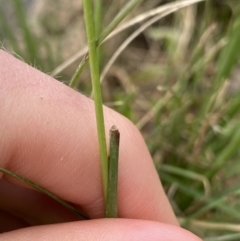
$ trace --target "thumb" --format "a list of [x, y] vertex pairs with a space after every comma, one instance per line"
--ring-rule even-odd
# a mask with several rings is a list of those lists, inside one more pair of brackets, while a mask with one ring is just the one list
[[136, 240], [141, 241], [177, 241], [200, 241], [202, 240], [188, 231], [176, 226], [151, 221], [128, 219], [99, 219], [97, 220], [84, 221], [60, 224], [40, 226], [22, 229], [6, 233], [0, 235], [0, 240], [5, 241], [15, 240], [19, 241], [24, 240], [24, 241], [33, 240], [38, 241], [46, 240], [57, 241], [61, 240], [82, 241], [80, 240], [89, 241], [106, 241], [110, 240], [119, 241], [132, 241]]

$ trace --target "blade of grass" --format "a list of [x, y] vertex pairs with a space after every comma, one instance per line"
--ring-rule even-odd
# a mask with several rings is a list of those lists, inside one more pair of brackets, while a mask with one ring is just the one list
[[84, 58], [83, 58], [74, 74], [69, 84], [69, 85], [71, 88], [75, 88], [78, 82], [79, 78], [85, 67], [88, 62], [87, 58], [88, 59], [89, 58], [88, 54], [84, 56], [86, 57]]
[[[95, 32], [95, 38], [97, 47], [100, 47], [101, 43], [127, 15], [135, 6], [143, 0], [132, 0], [125, 5], [118, 14], [108, 26], [104, 29], [103, 33], [99, 36], [101, 28], [101, 23], [102, 21], [101, 16], [101, 12], [102, 10], [100, 4], [101, 6], [101, 2], [100, 0], [96, 0], [95, 2], [94, 0], [95, 6], [94, 16]], [[81, 73], [82, 72], [88, 61], [88, 60], [87, 56], [86, 58], [87, 52], [85, 56], [79, 65], [78, 69], [81, 69]], [[99, 49], [97, 55], [99, 59], [100, 53]]]
[[188, 217], [189, 219], [190, 220], [194, 218], [197, 218], [205, 213], [211, 209], [215, 207], [217, 207], [223, 211], [227, 213], [233, 217], [237, 218], [239, 221], [239, 215], [237, 211], [234, 208], [226, 206], [227, 205], [222, 204], [224, 201], [230, 197], [230, 195], [235, 195], [240, 194], [240, 185], [238, 184], [228, 189], [217, 195], [216, 196], [211, 198], [208, 203], [193, 214]]
[[226, 46], [221, 53], [221, 55], [217, 64], [218, 72], [215, 81], [215, 88], [219, 88], [220, 83], [223, 81], [229, 76], [233, 68], [239, 59], [240, 57], [240, 50], [239, 46], [240, 38], [240, 19], [239, 15], [238, 15], [233, 24], [233, 26], [229, 34], [228, 38], [228, 42]]
[[[205, 0], [194, 0], [188, 1], [190, 0], [183, 0], [185, 1], [181, 1], [167, 4], [163, 6], [161, 6], [157, 8], [146, 12], [124, 23], [115, 30], [104, 39], [100, 44], [101, 46], [105, 41], [109, 40], [118, 34], [132, 26], [137, 24], [149, 18], [162, 13], [163, 12], [172, 8], [176, 8], [176, 6], [179, 10], [180, 8], [188, 6], [188, 5], [204, 1], [207, 1]], [[57, 68], [53, 70], [51, 75], [54, 76], [58, 75], [61, 72], [69, 66], [80, 58], [84, 56], [88, 51], [87, 45], [86, 47], [81, 50], [57, 67]]]
[[240, 233], [236, 233], [238, 234], [230, 234], [219, 236], [212, 237], [206, 238], [205, 237], [204, 241], [235, 241], [233, 240], [238, 241], [240, 238]]
[[104, 121], [103, 109], [102, 104], [102, 98], [100, 82], [99, 66], [97, 48], [95, 33], [95, 29], [93, 15], [93, 10], [92, 1], [88, 0], [83, 0], [84, 16], [87, 35], [87, 38], [89, 50], [89, 56], [92, 84], [94, 96], [95, 110], [97, 125], [98, 139], [100, 156], [102, 176], [103, 187], [104, 199], [106, 203], [107, 196], [108, 174], [108, 162], [106, 144], [105, 130]]
[[0, 171], [20, 181], [25, 183], [26, 184], [43, 193], [56, 201], [74, 213], [79, 217], [84, 220], [88, 218], [82, 214], [72, 206], [68, 203], [54, 194], [42, 187], [30, 180], [15, 173], [4, 168], [0, 167]]
[[195, 180], [202, 182], [203, 185], [205, 190], [205, 197], [206, 197], [210, 196], [211, 192], [211, 188], [210, 184], [208, 180], [205, 176], [194, 172], [189, 170], [185, 170], [185, 169], [169, 165], [165, 164], [161, 164], [159, 168], [163, 171], [174, 174], [178, 175]]
[[216, 158], [211, 169], [207, 171], [205, 175], [209, 178], [212, 178], [225, 163], [227, 161], [239, 150], [240, 140], [240, 134], [239, 125], [238, 125], [235, 131], [235, 132], [231, 138], [231, 139], [225, 148], [223, 148]]
[[160, 14], [168, 10], [176, 8], [180, 9], [184, 7], [189, 6], [192, 4], [204, 1], [207, 1], [205, 0], [194, 0], [188, 1], [190, 0], [182, 0], [184, 1], [179, 1], [165, 4], [158, 7], [145, 12], [127, 21], [122, 24], [107, 36], [102, 43], [111, 38], [117, 34], [133, 26], [150, 18]]
[[[101, 76], [101, 82], [102, 82], [110, 68], [119, 56], [133, 40], [145, 30], [153, 24], [162, 18], [178, 10], [182, 7], [186, 7], [184, 4], [183, 6], [177, 7], [168, 8], [167, 10], [162, 12], [161, 14], [157, 15], [143, 24], [143, 25], [130, 35], [121, 45], [115, 52], [103, 70]], [[200, 0], [196, 0], [195, 2], [197, 2]], [[194, 0], [193, 2], [194, 4]]]
[[14, 6], [16, 16], [24, 38], [24, 42], [26, 46], [28, 54], [32, 63], [35, 63], [35, 61], [37, 54], [37, 47], [35, 40], [27, 23], [26, 19], [26, 15], [24, 12], [23, 4], [22, 1], [18, 0], [12, 0], [13, 8]]
[[223, 231], [224, 230], [229, 231], [240, 232], [240, 226], [239, 224], [223, 223], [217, 223], [209, 222], [194, 220], [188, 221], [187, 219], [183, 218], [178, 218], [178, 222], [179, 221], [181, 225], [183, 225], [188, 222], [189, 224], [197, 227], [206, 229], [219, 230]]
[[240, 50], [239, 46], [240, 38], [240, 19], [239, 14], [236, 14], [236, 16], [230, 29], [227, 38], [227, 43], [221, 52], [220, 56], [218, 60], [216, 69], [218, 70], [218, 71], [214, 80], [214, 83], [212, 89], [209, 94], [208, 94], [204, 103], [199, 113], [199, 115], [194, 128], [196, 133], [193, 137], [193, 143], [195, 139], [196, 140], [198, 133], [197, 129], [206, 117], [209, 112], [213, 109], [216, 99], [218, 92], [221, 88], [224, 83], [229, 76], [233, 68], [236, 64], [240, 56]]
[[22, 55], [21, 51], [19, 47], [18, 42], [14, 34], [14, 32], [10, 25], [9, 26], [8, 20], [2, 8], [0, 6], [0, 20], [1, 32], [3, 32], [4, 36], [3, 37], [7, 39], [10, 43], [13, 49], [13, 51], [20, 55]]
[[105, 28], [103, 32], [100, 36], [98, 40], [99, 45], [116, 27], [131, 11], [134, 7], [144, 1], [142, 0], [132, 0], [128, 2], [127, 3], [120, 11], [110, 24]]
[[160, 174], [161, 179], [169, 183], [176, 183], [179, 190], [189, 196], [194, 198], [195, 199], [202, 200], [202, 201], [207, 204], [199, 210], [195, 212], [191, 215], [189, 215], [187, 219], [190, 221], [191, 220], [198, 217], [213, 208], [217, 208], [226, 214], [230, 217], [230, 216], [239, 220], [239, 215], [236, 209], [229, 207], [221, 203], [229, 197], [229, 195], [234, 194], [240, 190], [240, 186], [236, 185], [230, 189], [227, 190], [222, 193], [215, 196], [204, 199], [202, 193], [195, 189], [191, 188], [189, 188], [189, 184], [184, 184], [178, 179], [166, 173], [162, 172]]
[[108, 188], [107, 199], [106, 206], [105, 217], [110, 218], [117, 218], [118, 214], [117, 194], [118, 180], [118, 166], [119, 146], [120, 134], [118, 130], [114, 125], [110, 130], [110, 150], [109, 159]]

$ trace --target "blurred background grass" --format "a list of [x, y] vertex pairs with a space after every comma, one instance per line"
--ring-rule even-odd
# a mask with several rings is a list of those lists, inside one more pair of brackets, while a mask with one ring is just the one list
[[[108, 71], [102, 83], [104, 103], [124, 115], [136, 124], [144, 136], [169, 199], [182, 226], [196, 233], [206, 241], [229, 240], [240, 240], [240, 109], [240, 0], [209, 0], [183, 8], [165, 17], [153, 24], [140, 34], [127, 46]], [[68, 84], [81, 59], [78, 59], [60, 71], [54, 71], [59, 66], [73, 56], [86, 45], [85, 33], [81, 1], [77, 0], [71, 2], [64, 0], [49, 1], [45, 0], [0, 0], [0, 39], [2, 47], [11, 52], [28, 63]], [[101, 47], [101, 68], [103, 69], [121, 44], [145, 23], [142, 22], [128, 28]], [[104, 0], [102, 8], [103, 26], [107, 25], [128, 0], [114, 1]], [[129, 14], [125, 22], [147, 11], [178, 1], [162, 0], [149, 0], [142, 3]], [[81, 93], [91, 96], [91, 82], [87, 68], [80, 77], [77, 88]]]

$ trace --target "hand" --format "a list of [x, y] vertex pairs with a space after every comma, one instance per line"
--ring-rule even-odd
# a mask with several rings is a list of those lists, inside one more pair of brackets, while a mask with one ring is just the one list
[[86, 221], [80, 221], [71, 213], [53, 200], [8, 176], [0, 172], [0, 232], [9, 231], [0, 235], [0, 240], [72, 240], [103, 240], [125, 240], [198, 241], [201, 240], [189, 232], [180, 228], [165, 195], [152, 161], [143, 139], [134, 125], [121, 115], [108, 108], [104, 107], [105, 123], [108, 131], [114, 123], [119, 129], [121, 134], [119, 169], [119, 219], [104, 219], [104, 209], [97, 137], [93, 101], [59, 82], [20, 61], [3, 51], [0, 51], [0, 131], [1, 135], [0, 146], [0, 165], [29, 179], [44, 187], [63, 199], [73, 204], [92, 220]]

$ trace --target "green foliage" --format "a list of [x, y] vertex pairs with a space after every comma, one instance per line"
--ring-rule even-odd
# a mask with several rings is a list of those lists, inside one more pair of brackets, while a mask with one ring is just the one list
[[[240, 3], [236, 0], [202, 2], [177, 11], [167, 16], [150, 27], [142, 34], [138, 35], [122, 54], [110, 70], [103, 82], [103, 98], [105, 102], [130, 119], [138, 126], [144, 136], [167, 194], [176, 214], [180, 219], [182, 225], [201, 236], [205, 241], [218, 240], [238, 240], [237, 227], [233, 225], [239, 224], [240, 194], [240, 180], [239, 176], [240, 164], [240, 121], [240, 82], [239, 78], [240, 38]], [[42, 38], [34, 35], [21, 8], [16, 15], [21, 31], [20, 35], [24, 38], [22, 47], [17, 40], [15, 29], [9, 25], [5, 12], [0, 7], [0, 16], [1, 36], [5, 35], [4, 45], [9, 46], [27, 62], [36, 63], [41, 69], [48, 71], [46, 60], [38, 50], [43, 46], [47, 47], [47, 43], [43, 44]], [[132, 5], [127, 5], [129, 1], [125, 1], [125, 7], [115, 5], [106, 12], [105, 4], [100, 10], [98, 1], [94, 6], [99, 12], [95, 12], [94, 21], [102, 24], [103, 31], [100, 35], [101, 24], [96, 28], [101, 40], [108, 35], [131, 10], [135, 16], [159, 5], [156, 1], [131, 1]], [[114, 46], [113, 53], [103, 44], [104, 49], [101, 54], [101, 66], [105, 65], [108, 57], [117, 51], [118, 46]], [[50, 47], [47, 62], [54, 68], [62, 61], [51, 55]], [[80, 86], [85, 86], [88, 91], [91, 85], [85, 75], [81, 76]], [[136, 26], [127, 28], [125, 32], [130, 35]], [[64, 70], [65, 79], [70, 79], [72, 74]], [[122, 11], [126, 6], [131, 7], [126, 13]], [[17, 11], [17, 7], [17, 2], [11, 5]], [[136, 9], [132, 10], [134, 5], [141, 2]], [[122, 43], [127, 36], [119, 37]], [[109, 24], [108, 18], [116, 20]], [[179, 1], [166, 1], [174, 4]], [[114, 16], [106, 16], [110, 13]]]
[[[32, 27], [27, 14], [26, 6], [24, 5], [22, 0], [11, 0], [7, 2], [4, 2], [0, 8], [0, 42], [3, 48], [13, 53], [28, 63], [48, 73], [55, 66], [60, 63], [61, 59], [56, 60], [56, 56], [53, 56], [52, 52], [53, 52], [45, 36], [38, 36], [34, 28]], [[44, 53], [48, 53], [47, 57], [43, 52]]]

